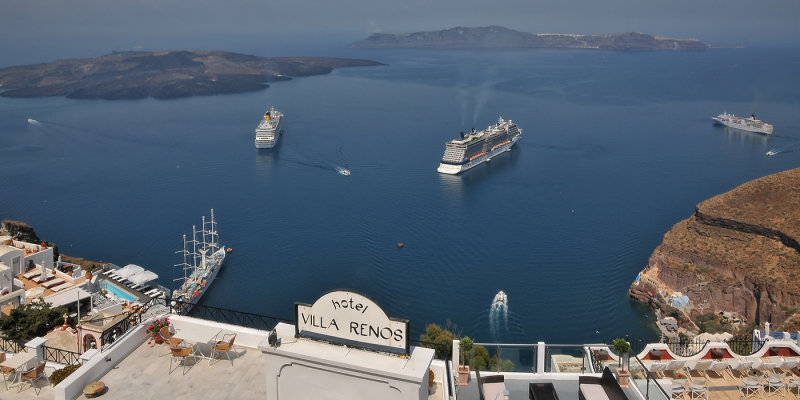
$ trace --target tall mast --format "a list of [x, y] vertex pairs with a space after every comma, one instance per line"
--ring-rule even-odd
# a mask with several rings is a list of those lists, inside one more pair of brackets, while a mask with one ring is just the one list
[[184, 277], [182, 278], [173, 279], [176, 281], [182, 280], [184, 281], [188, 279], [187, 270], [193, 267], [187, 262], [187, 255], [191, 254], [188, 250], [187, 245], [186, 234], [183, 234], [183, 250], [176, 251], [176, 253], [181, 253], [183, 258], [183, 262], [179, 264], [175, 264], [174, 266], [179, 266], [183, 267]]
[[192, 265], [195, 270], [196, 270], [198, 263], [197, 261], [200, 256], [198, 252], [197, 245], [198, 243], [196, 238], [197, 234], [196, 225], [193, 225], [193, 238], [192, 242], [193, 252], [192, 250], [193, 258]]
[[209, 230], [210, 238], [210, 253], [213, 254], [217, 249], [219, 245], [218, 241], [218, 237], [217, 228], [214, 216], [214, 211], [215, 210], [211, 209], [211, 213], [210, 232]]
[[202, 250], [204, 251], [208, 249], [208, 246], [206, 232], [207, 234], [205, 216], [202, 216], [202, 230], [201, 228], [202, 234]]

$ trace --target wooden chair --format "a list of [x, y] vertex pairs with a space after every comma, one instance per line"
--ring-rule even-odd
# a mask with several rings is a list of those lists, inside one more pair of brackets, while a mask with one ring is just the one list
[[183, 366], [183, 376], [186, 372], [187, 362], [186, 362], [188, 357], [195, 357], [192, 347], [180, 345], [178, 346], [170, 346], [171, 355], [169, 371], [169, 375], [173, 371], [172, 364], [174, 360], [178, 360]]
[[[209, 361], [209, 366], [214, 358], [215, 354], [224, 353], [229, 360], [233, 367], [233, 361], [227, 353], [232, 350], [235, 351], [234, 342], [237, 334], [232, 334], [231, 340], [227, 341], [222, 340], [216, 341], [216, 343], [212, 349], [211, 354]], [[229, 335], [223, 335], [223, 337]]]
[[21, 373], [20, 378], [19, 388], [18, 392], [21, 392], [24, 382], [29, 382], [34, 389], [37, 395], [38, 395], [42, 388], [37, 388], [34, 384], [35, 381], [40, 378], [47, 378], [44, 372], [46, 361], [41, 363], [37, 366], [25, 372]]
[[[5, 386], [7, 391], [8, 389], [8, 384], [7, 382], [9, 377], [13, 377], [15, 373], [15, 369], [10, 367], [0, 367], [0, 372], [2, 372]], [[0, 353], [0, 363], [4, 362], [6, 359], [6, 354], [4, 353]]]

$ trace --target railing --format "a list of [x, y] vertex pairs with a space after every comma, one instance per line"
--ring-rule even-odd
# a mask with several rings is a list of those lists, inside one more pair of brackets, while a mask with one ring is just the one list
[[545, 349], [545, 372], [568, 373], [585, 373], [588, 369], [589, 360], [582, 345], [554, 344], [546, 344]]
[[667, 400], [671, 398], [671, 394], [667, 394], [665, 390], [661, 386], [656, 379], [643, 364], [641, 360], [636, 356], [634, 354], [631, 369], [631, 379], [646, 399]]
[[44, 353], [44, 359], [48, 361], [52, 361], [58, 363], [66, 365], [70, 365], [78, 363], [80, 360], [80, 353], [70, 351], [52, 347], [42, 346]]
[[[687, 357], [698, 354], [703, 351], [706, 346], [710, 341], [706, 340], [694, 340], [666, 339], [663, 343], [668, 345], [671, 352], [677, 355]], [[753, 354], [762, 348], [765, 340], [739, 339], [724, 340], [735, 354], [744, 356]], [[648, 342], [640, 339], [628, 339], [631, 345], [632, 354], [638, 354], [644, 349]]]
[[174, 300], [169, 305], [170, 313], [181, 315], [223, 323], [270, 331], [280, 322], [293, 323], [293, 321], [286, 319], [232, 310], [197, 304], [193, 305], [187, 302], [182, 302]]
[[[473, 352], [473, 357], [479, 357], [479, 362], [478, 369], [499, 372], [536, 372], [537, 348], [538, 344], [511, 344], [489, 343], [474, 343]], [[488, 350], [486, 354], [482, 354], [481, 350], [475, 350], [478, 345]]]
[[18, 353], [25, 348], [24, 343], [14, 340], [0, 337], [0, 350], [11, 353]]

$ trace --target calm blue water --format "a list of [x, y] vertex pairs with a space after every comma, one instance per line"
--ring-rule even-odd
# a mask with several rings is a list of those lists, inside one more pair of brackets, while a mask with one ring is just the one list
[[[586, 51], [338, 51], [337, 55], [375, 59], [389, 66], [341, 69], [331, 74], [276, 83], [259, 93], [170, 100], [102, 101], [57, 99], [0, 99], [0, 217], [29, 221], [40, 236], [58, 244], [63, 253], [120, 264], [136, 263], [158, 272], [162, 284], [173, 287], [182, 235], [214, 207], [223, 244], [235, 250], [203, 301], [208, 305], [292, 318], [294, 302], [311, 302], [328, 290], [346, 288], [371, 296], [393, 316], [410, 319], [415, 338], [429, 322], [456, 324], [462, 332], [482, 341], [577, 343], [604, 340], [627, 333], [638, 336], [652, 333], [650, 312], [629, 302], [625, 291], [670, 226], [691, 214], [698, 202], [752, 179], [800, 165], [800, 52], [775, 49], [742, 49], [687, 53], [621, 53]], [[525, 132], [514, 150], [461, 176], [442, 176], [435, 171], [447, 140], [472, 127], [485, 128], [499, 116], [514, 120]], [[276, 150], [254, 150], [252, 131], [265, 109], [274, 103], [285, 115], [285, 134]], [[776, 126], [772, 137], [732, 132], [712, 125], [710, 117], [725, 111], [758, 116]], [[508, 318], [490, 335], [490, 302], [499, 289], [509, 294]], [[353, 170], [349, 178], [336, 173], [337, 166]], [[771, 148], [781, 152], [774, 157], [764, 155]]]

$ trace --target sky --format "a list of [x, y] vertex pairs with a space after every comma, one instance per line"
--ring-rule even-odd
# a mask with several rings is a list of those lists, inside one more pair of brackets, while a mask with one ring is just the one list
[[[695, 38], [714, 45], [800, 45], [800, 0], [438, 0], [124, 0], [3, 0], [0, 7], [0, 51], [26, 58], [49, 60], [48, 56], [84, 56], [88, 53], [105, 54], [113, 50], [163, 50], [179, 48], [214, 49], [260, 53], [311, 48], [315, 46], [343, 46], [376, 32], [397, 33], [445, 29], [457, 26], [480, 26], [497, 25], [533, 33], [611, 33], [635, 31], [676, 38]], [[0, 61], [3, 65], [11, 64], [7, 59]], [[273, 54], [278, 55], [311, 55], [307, 54]]]

